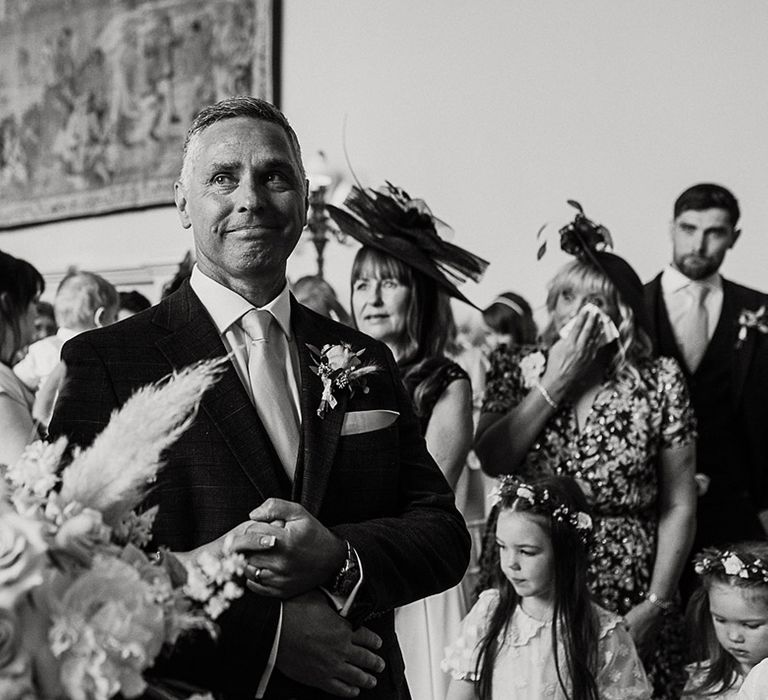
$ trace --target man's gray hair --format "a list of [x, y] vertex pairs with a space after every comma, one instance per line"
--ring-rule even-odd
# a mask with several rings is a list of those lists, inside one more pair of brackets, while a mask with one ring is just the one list
[[292, 147], [304, 182], [306, 178], [298, 137], [283, 113], [272, 104], [259, 98], [248, 96], [234, 96], [205, 107], [197, 114], [187, 132], [183, 149], [183, 155], [180, 179], [182, 185], [187, 186], [197, 136], [206, 129], [218, 122], [228, 119], [240, 117], [247, 117], [276, 124], [284, 130]]

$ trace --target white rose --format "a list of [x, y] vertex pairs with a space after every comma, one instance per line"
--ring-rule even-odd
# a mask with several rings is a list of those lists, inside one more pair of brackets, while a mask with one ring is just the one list
[[58, 547], [69, 552], [88, 563], [93, 556], [97, 546], [101, 544], [108, 544], [110, 539], [110, 530], [103, 522], [102, 514], [94, 509], [86, 508], [65, 520], [60, 527], [55, 537], [55, 542]]
[[538, 351], [527, 355], [520, 360], [519, 365], [525, 387], [529, 388], [533, 387], [542, 375], [546, 366], [546, 360], [542, 352]]
[[579, 511], [576, 515], [576, 528], [582, 530], [592, 530], [592, 520], [590, 516], [586, 512]]
[[34, 587], [42, 583], [47, 549], [42, 533], [42, 523], [33, 519], [23, 517], [15, 512], [0, 512], [0, 606], [11, 610], [18, 598]]
[[350, 346], [341, 343], [340, 345], [326, 346], [328, 350], [324, 349], [325, 357], [330, 368], [335, 371], [338, 370], [353, 369], [362, 363]]
[[738, 576], [744, 567], [743, 563], [738, 556], [734, 554], [730, 554], [727, 558], [723, 560], [723, 565], [726, 575], [733, 576]]
[[529, 488], [525, 486], [519, 486], [516, 492], [517, 497], [533, 502], [535, 498], [534, 492]]

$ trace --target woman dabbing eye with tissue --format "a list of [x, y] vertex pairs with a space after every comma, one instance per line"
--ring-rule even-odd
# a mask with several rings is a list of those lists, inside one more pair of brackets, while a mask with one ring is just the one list
[[[607, 231], [588, 220], [581, 212], [573, 223], [561, 230], [561, 247], [577, 257], [558, 272], [548, 287], [547, 303], [550, 319], [539, 348], [518, 350], [501, 347], [493, 354], [474, 448], [489, 475], [518, 474], [527, 480], [554, 474], [573, 476], [592, 503], [596, 535], [589, 553], [589, 583], [594, 599], [625, 618], [655, 688], [655, 698], [678, 697], [685, 679], [677, 584], [691, 545], [695, 515], [695, 423], [681, 369], [671, 358], [654, 357], [648, 334], [642, 282], [625, 260], [595, 245]], [[490, 547], [485, 564], [492, 571], [495, 565]]]

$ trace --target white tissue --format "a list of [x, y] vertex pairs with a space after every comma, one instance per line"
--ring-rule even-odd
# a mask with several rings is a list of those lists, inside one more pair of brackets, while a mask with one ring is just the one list
[[602, 339], [600, 345], [606, 345], [619, 337], [618, 329], [613, 321], [604, 311], [591, 302], [583, 305], [577, 314], [573, 317], [563, 326], [559, 332], [560, 338], [566, 338], [571, 332], [578, 319], [582, 314], [595, 315], [600, 319], [602, 326]]

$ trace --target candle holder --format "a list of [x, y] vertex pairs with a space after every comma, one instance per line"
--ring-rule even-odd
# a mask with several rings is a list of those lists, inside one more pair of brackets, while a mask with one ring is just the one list
[[308, 198], [309, 206], [305, 231], [308, 238], [315, 248], [317, 264], [317, 276], [324, 279], [324, 252], [327, 244], [332, 237], [343, 244], [347, 237], [340, 232], [328, 214], [326, 205], [338, 183], [339, 178], [335, 177], [328, 167], [324, 151], [319, 151], [311, 161], [308, 169], [309, 189]]

